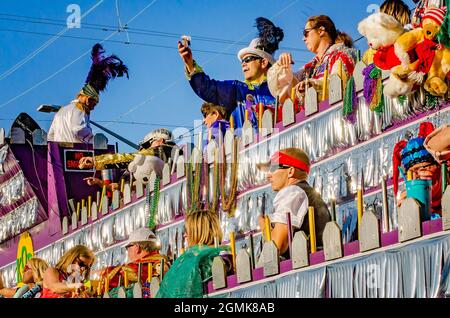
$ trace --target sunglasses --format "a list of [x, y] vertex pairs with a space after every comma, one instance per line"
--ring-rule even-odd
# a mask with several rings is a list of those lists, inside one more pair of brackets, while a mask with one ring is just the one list
[[258, 56], [249, 56], [241, 60], [241, 64], [248, 63], [255, 60], [261, 60], [262, 58]]
[[308, 37], [309, 32], [317, 28], [318, 27], [312, 27], [314, 28], [304, 29], [303, 31], [303, 35], [305, 38]]
[[129, 245], [124, 248], [127, 250], [133, 246], [135, 245], [133, 244]]
[[271, 164], [269, 168], [269, 172], [272, 173], [276, 172], [278, 170], [282, 169], [286, 169], [290, 168], [290, 166], [279, 164]]
[[80, 268], [84, 268], [89, 269], [91, 266], [87, 264], [78, 257], [77, 262], [80, 267]]

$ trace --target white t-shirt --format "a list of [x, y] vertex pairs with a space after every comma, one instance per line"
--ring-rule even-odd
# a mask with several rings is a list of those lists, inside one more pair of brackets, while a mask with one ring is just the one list
[[63, 107], [56, 113], [49, 131], [48, 136], [48, 141], [79, 143], [91, 143], [93, 136], [92, 130], [89, 124], [89, 115], [77, 108], [75, 102]]
[[304, 218], [308, 211], [309, 201], [305, 191], [296, 185], [289, 185], [278, 192], [274, 199], [273, 204], [275, 213], [270, 217], [272, 223], [280, 223], [287, 224], [286, 215], [288, 211], [291, 215], [291, 223], [293, 227], [300, 228], [303, 222]]

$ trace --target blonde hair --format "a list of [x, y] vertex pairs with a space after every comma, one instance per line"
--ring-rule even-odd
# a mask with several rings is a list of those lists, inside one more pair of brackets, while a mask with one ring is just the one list
[[[55, 266], [58, 271], [66, 273], [69, 266], [75, 262], [79, 257], [83, 257], [90, 260], [95, 261], [95, 257], [93, 252], [85, 246], [81, 245], [78, 245], [73, 247], [69, 250], [63, 255]], [[90, 268], [86, 268], [86, 278], [88, 279], [90, 275]]]
[[42, 281], [43, 279], [44, 272], [46, 271], [49, 266], [46, 261], [40, 258], [35, 257], [28, 260], [27, 264], [31, 269], [33, 273], [33, 277], [34, 283], [38, 283]]
[[411, 21], [410, 17], [411, 13], [411, 12], [408, 6], [401, 0], [387, 0], [383, 2], [383, 3], [380, 7], [380, 12], [383, 13], [387, 14], [394, 17], [394, 18], [404, 26], [410, 23]]
[[193, 245], [201, 244], [208, 245], [214, 245], [214, 238], [216, 238], [218, 242], [222, 242], [222, 230], [221, 230], [218, 216], [215, 212], [208, 210], [197, 210], [190, 213], [186, 216], [186, 220], [185, 224], [189, 245]]

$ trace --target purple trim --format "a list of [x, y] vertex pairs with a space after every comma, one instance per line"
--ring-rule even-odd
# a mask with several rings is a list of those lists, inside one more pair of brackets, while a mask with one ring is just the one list
[[384, 233], [381, 234], [381, 247], [384, 247], [396, 244], [398, 243], [398, 231], [397, 229], [390, 232]]
[[439, 219], [427, 221], [422, 223], [422, 234], [423, 236], [428, 235], [442, 231], [443, 227], [442, 220], [442, 218], [439, 218]]
[[359, 241], [354, 241], [348, 243], [343, 246], [343, 256], [345, 257], [347, 256], [356, 254], [360, 252], [360, 250]]
[[[442, 231], [442, 219], [435, 220], [422, 222], [423, 236], [437, 233]], [[381, 234], [381, 247], [387, 247], [398, 243], [398, 231], [397, 230]], [[211, 293], [219, 291], [225, 293], [227, 290], [238, 286], [236, 275], [227, 276], [227, 288], [219, 290], [214, 290], [212, 280], [207, 283], [208, 293]], [[343, 253], [344, 257], [358, 254], [360, 253], [359, 246], [359, 241], [353, 241], [343, 246]], [[325, 262], [324, 251], [321, 250], [309, 255], [310, 266], [317, 265]], [[252, 271], [253, 283], [267, 278], [263, 276], [263, 268], [257, 268]], [[280, 274], [292, 271], [292, 264], [291, 260], [287, 260], [280, 263]]]
[[280, 262], [280, 273], [283, 273], [291, 271], [293, 269], [292, 266], [292, 262], [289, 258], [289, 260], [287, 260]]
[[[48, 208], [46, 195], [47, 191], [47, 146], [33, 146], [34, 152], [34, 160], [29, 144], [22, 145], [14, 144], [9, 145], [23, 172], [26, 179], [33, 187], [33, 191], [37, 196], [42, 207], [47, 214]], [[36, 169], [34, 166], [36, 163]], [[42, 192], [41, 189], [41, 184], [42, 186]]]
[[325, 251], [321, 250], [316, 252], [315, 253], [309, 254], [309, 260], [310, 266], [319, 264], [325, 262], [325, 257], [324, 252]]
[[[363, 143], [365, 143], [379, 136], [392, 131], [396, 129], [407, 125], [412, 122], [426, 117], [432, 114], [450, 107], [450, 103], [447, 103], [438, 109], [434, 109], [411, 116], [404, 120], [395, 122], [388, 128], [384, 130], [381, 134], [372, 136], [367, 140], [360, 141], [356, 144], [352, 146], [340, 147], [341, 148], [332, 149], [329, 154], [323, 157], [317, 161], [313, 161], [312, 164], [318, 164], [325, 160], [326, 160], [345, 150], [353, 148]], [[319, 104], [319, 112], [307, 117], [301, 112], [296, 114], [296, 122], [291, 125], [284, 127], [280, 121], [275, 127], [279, 129], [279, 133], [280, 133], [296, 124], [301, 124], [302, 119], [315, 117], [325, 110], [334, 107], [334, 105], [330, 107], [327, 100]], [[248, 188], [246, 190], [238, 192], [238, 197], [252, 190], [264, 187], [268, 183], [261, 185]], [[256, 137], [255, 140], [258, 140], [258, 143], [264, 141], [271, 136], [267, 136], [266, 138], [262, 138]], [[243, 151], [253, 144], [251, 144], [240, 150]], [[257, 142], [252, 143], [256, 144]]]
[[64, 173], [58, 144], [53, 142], [48, 142], [48, 166], [47, 164], [48, 171], [48, 202], [50, 211], [56, 214], [60, 217], [69, 216], [67, 205], [68, 200], [67, 195], [64, 179]]

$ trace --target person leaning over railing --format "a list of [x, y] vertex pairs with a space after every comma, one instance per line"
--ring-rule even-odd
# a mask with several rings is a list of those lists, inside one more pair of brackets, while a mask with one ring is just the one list
[[70, 249], [62, 256], [54, 267], [50, 267], [45, 271], [43, 279], [43, 289], [41, 298], [84, 298], [88, 297], [84, 283], [90, 279], [90, 269], [95, 260], [94, 254], [88, 247], [81, 245], [77, 245]]
[[[309, 206], [314, 207], [314, 213], [317, 242], [317, 247], [323, 246], [322, 240], [322, 236], [326, 223], [332, 220], [327, 206], [317, 191], [308, 184], [307, 180], [310, 169], [310, 161], [308, 156], [302, 149], [296, 148], [287, 148], [276, 152], [271, 158], [269, 162], [257, 164], [257, 168], [268, 173], [267, 177], [271, 185], [273, 191], [277, 192], [273, 202], [274, 212], [270, 217], [271, 229], [271, 237], [275, 244], [279, 250], [281, 256], [287, 259], [289, 255], [288, 246], [288, 230], [286, 213], [290, 213], [292, 226], [295, 231], [300, 230], [304, 231], [306, 235], [309, 235], [309, 220], [307, 216]], [[265, 218], [261, 214], [258, 221], [261, 229], [265, 229]]]
[[[122, 169], [121, 177], [127, 181], [129, 180], [129, 174], [126, 170], [136, 157], [136, 155], [150, 156], [155, 157], [153, 170], [156, 170], [157, 174], [161, 174], [164, 163], [168, 162], [176, 145], [173, 140], [172, 133], [168, 130], [164, 128], [159, 128], [147, 134], [139, 144], [139, 151], [135, 153], [124, 153], [108, 154], [91, 157], [84, 157], [79, 160], [79, 169], [88, 169], [95, 168], [96, 170], [111, 169]], [[89, 177], [84, 179], [89, 186], [93, 186], [96, 185], [100, 187], [107, 186], [106, 190], [111, 191], [119, 189], [119, 183], [115, 182], [106, 185], [104, 181], [95, 177]], [[158, 158], [162, 160], [157, 160]]]
[[320, 101], [322, 94], [323, 77], [326, 69], [329, 75], [334, 74], [339, 74], [348, 79], [352, 75], [355, 66], [356, 50], [348, 46], [351, 42], [348, 35], [337, 30], [332, 20], [328, 16], [323, 15], [313, 16], [308, 19], [303, 32], [303, 40], [308, 50], [316, 56], [294, 75], [291, 67], [294, 62], [291, 53], [284, 53], [280, 54], [278, 61], [270, 68], [267, 75], [270, 92], [275, 96], [279, 96], [281, 104], [290, 96], [292, 87], [296, 88], [297, 97], [303, 98], [307, 84], [315, 88], [318, 93]]
[[43, 277], [44, 273], [48, 267], [48, 264], [43, 260], [39, 258], [30, 258], [27, 262], [24, 268], [23, 273], [22, 283], [25, 284], [21, 287], [7, 288], [0, 288], [0, 295], [6, 298], [39, 298], [42, 289], [42, 285]]
[[203, 297], [203, 283], [212, 277], [212, 264], [214, 259], [219, 253], [227, 248], [226, 246], [218, 248], [214, 247], [214, 241], [221, 242], [222, 238], [222, 233], [218, 216], [215, 212], [208, 210], [197, 210], [187, 214], [185, 224], [185, 233], [189, 248], [180, 256], [176, 259], [171, 268], [164, 277], [156, 298], [199, 298]]

